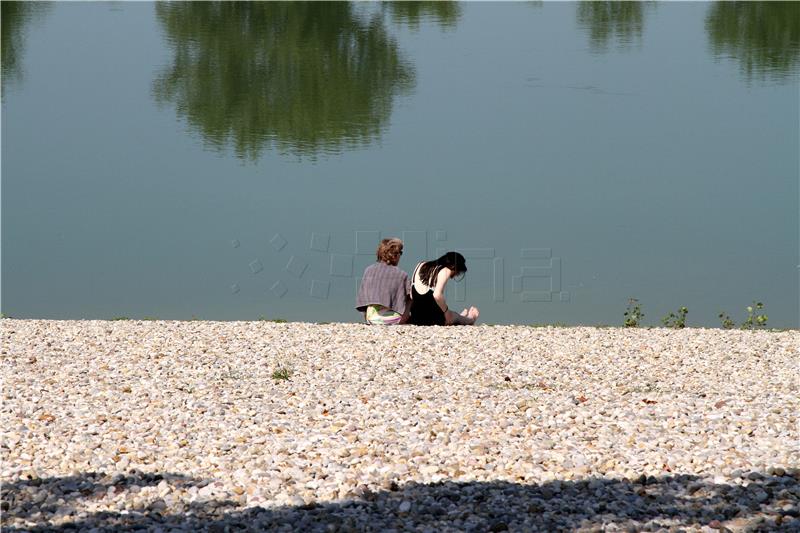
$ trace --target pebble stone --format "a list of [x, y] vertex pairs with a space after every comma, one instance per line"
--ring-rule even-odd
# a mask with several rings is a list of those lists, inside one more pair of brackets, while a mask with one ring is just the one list
[[42, 531], [67, 527], [90, 531], [235, 531], [240, 529], [290, 531], [800, 531], [800, 332], [699, 329], [488, 326], [453, 328], [400, 326], [384, 328], [353, 324], [175, 321], [74, 321], [2, 319], [1, 524], [4, 531]]

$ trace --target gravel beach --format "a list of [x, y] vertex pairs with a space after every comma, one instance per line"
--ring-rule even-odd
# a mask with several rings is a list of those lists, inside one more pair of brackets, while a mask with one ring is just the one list
[[431, 327], [253, 322], [163, 321], [66, 321], [2, 319], [2, 529], [8, 531], [64, 529], [226, 531], [255, 530], [296, 531], [800, 531], [800, 333], [706, 329], [540, 328], [519, 326]]

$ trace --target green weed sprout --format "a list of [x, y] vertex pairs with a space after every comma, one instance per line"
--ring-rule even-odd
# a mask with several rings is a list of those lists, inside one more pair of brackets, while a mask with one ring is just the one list
[[684, 306], [685, 307], [680, 307], [676, 315], [676, 313], [671, 312], [666, 316], [662, 318], [662, 324], [666, 327], [670, 328], [681, 329], [685, 327], [686, 323], [686, 316], [688, 313], [688, 308]]
[[624, 323], [624, 327], [638, 327], [643, 317], [645, 316], [637, 299], [631, 297], [628, 302], [627, 310], [623, 313], [625, 318]]

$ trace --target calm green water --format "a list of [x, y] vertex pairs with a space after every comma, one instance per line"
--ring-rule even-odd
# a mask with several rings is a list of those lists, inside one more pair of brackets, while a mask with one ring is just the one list
[[647, 325], [683, 305], [689, 308], [688, 325], [717, 326], [722, 309], [740, 323], [751, 300], [761, 300], [774, 327], [798, 327], [799, 229], [800, 3], [537, 3], [367, 4], [65, 3], [24, 5], [2, 2], [2, 313], [16, 317], [57, 318], [130, 317], [358, 321], [353, 305], [359, 275], [372, 260], [379, 237], [398, 236], [406, 240], [403, 268], [452, 248], [464, 252], [470, 270], [465, 280], [448, 289], [450, 305], [477, 304], [486, 323], [620, 323], [629, 296], [641, 300]]

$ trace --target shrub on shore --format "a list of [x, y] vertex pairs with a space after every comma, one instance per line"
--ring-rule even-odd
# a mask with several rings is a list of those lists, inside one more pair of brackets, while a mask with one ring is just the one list
[[732, 329], [735, 327], [735, 323], [728, 314], [723, 311], [718, 315], [721, 321], [721, 325], [723, 329]]
[[746, 309], [748, 313], [747, 319], [742, 323], [741, 328], [749, 330], [766, 327], [768, 318], [767, 314], [755, 314], [755, 311], [760, 311], [764, 307], [763, 303], [754, 301], [752, 306], [748, 306]]
[[686, 316], [688, 313], [688, 308], [684, 306], [685, 307], [680, 307], [677, 313], [670, 312], [669, 314], [662, 318], [662, 324], [666, 327], [670, 328], [681, 329], [685, 327], [686, 323]]
[[[754, 301], [752, 305], [745, 308], [748, 314], [747, 319], [740, 325], [740, 329], [745, 330], [753, 330], [767, 327], [768, 314], [756, 313], [764, 308], [764, 303]], [[736, 327], [735, 323], [728, 314], [723, 311], [718, 315], [721, 320], [722, 329], [732, 329]]]
[[623, 325], [626, 327], [638, 327], [640, 324], [642, 319], [645, 315], [642, 311], [641, 306], [637, 298], [630, 298], [628, 304], [627, 308], [624, 314], [625, 319]]

